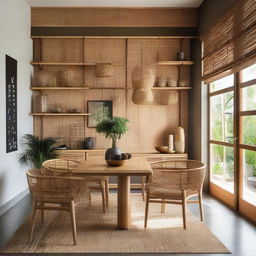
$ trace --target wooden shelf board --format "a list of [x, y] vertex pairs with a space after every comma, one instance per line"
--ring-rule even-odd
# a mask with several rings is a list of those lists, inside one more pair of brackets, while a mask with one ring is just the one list
[[115, 87], [107, 87], [103, 88], [105, 87], [102, 88], [96, 87], [92, 87], [88, 89], [93, 90], [127, 90], [127, 88]]
[[123, 39], [129, 38], [140, 39], [179, 39], [187, 39], [200, 38], [197, 36], [31, 36], [32, 39], [66, 39], [64, 38], [71, 39], [81, 39], [86, 38], [91, 39], [100, 38], [98, 39], [105, 38], [112, 39], [110, 38], [116, 39], [114, 38]]
[[[133, 89], [131, 88], [95, 88], [91, 87], [93, 88], [83, 86], [73, 87], [54, 87], [38, 86], [34, 86], [29, 88], [32, 90], [93, 90], [124, 90]], [[156, 90], [189, 90], [193, 88], [191, 87], [154, 87], [151, 89]]]
[[154, 87], [151, 89], [156, 90], [189, 90], [193, 88], [191, 87]]
[[103, 88], [95, 87], [91, 87], [91, 88], [87, 86], [80, 86], [74, 87], [76, 86], [65, 87], [61, 87], [63, 86], [55, 87], [37, 86], [33, 86], [29, 88], [32, 90], [127, 90], [127, 88], [115, 87], [116, 88], [112, 87], [106, 88], [108, 87]]
[[52, 87], [48, 86], [50, 87], [42, 86], [33, 86], [29, 88], [32, 90], [89, 90], [89, 87], [85, 86], [81, 86], [71, 87], [73, 86], [67, 87], [69, 86], [65, 87]]
[[[163, 157], [186, 157], [189, 155], [186, 153], [172, 153], [174, 154], [161, 153], [154, 151], [156, 152], [130, 152], [133, 154], [139, 156], [146, 156]], [[91, 149], [93, 150], [85, 149], [58, 149], [57, 151], [61, 153], [77, 153], [94, 152], [103, 152], [107, 150], [108, 149]]]
[[91, 114], [89, 113], [31, 113], [32, 116], [88, 116]]
[[61, 153], [78, 153], [93, 152], [103, 152], [107, 150], [108, 149], [91, 149], [93, 150], [87, 149], [57, 149], [59, 150], [55, 150]]
[[[95, 66], [98, 64], [94, 62], [89, 63], [91, 62], [80, 62], [82, 63], [78, 62], [35, 62], [33, 61], [32, 60], [31, 65], [38, 66], [48, 66], [46, 65], [51, 66]], [[119, 63], [111, 63], [113, 67], [114, 66], [125, 66], [125, 64]]]
[[65, 66], [94, 66], [97, 64], [95, 63], [80, 63], [76, 62], [78, 63], [74, 62], [31, 62], [31, 64], [37, 66], [37, 65], [41, 66], [46, 65], [50, 65]]
[[173, 66], [188, 65], [192, 65], [195, 63], [192, 61], [160, 61], [159, 60], [158, 65], [163, 65], [170, 66], [174, 65]]

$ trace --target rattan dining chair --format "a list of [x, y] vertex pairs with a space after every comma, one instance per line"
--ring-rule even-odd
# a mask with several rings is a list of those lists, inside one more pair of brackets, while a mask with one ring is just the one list
[[76, 227], [75, 206], [82, 203], [87, 204], [89, 199], [88, 198], [88, 189], [86, 185], [86, 181], [82, 178], [71, 176], [73, 177], [65, 176], [47, 176], [44, 172], [44, 170], [34, 169], [27, 171], [27, 178], [30, 191], [32, 195], [32, 222], [30, 230], [29, 238], [29, 242], [33, 241], [32, 240], [36, 217], [37, 210], [41, 210], [42, 224], [44, 221], [44, 210], [57, 210], [66, 211], [70, 212], [72, 224], [73, 241], [76, 246], [77, 240]]
[[[107, 176], [84, 176], [86, 177], [82, 177], [87, 181], [89, 190], [89, 199], [91, 203], [91, 191], [100, 191], [102, 196], [102, 200], [103, 212], [104, 214], [106, 210], [106, 207], [108, 207], [109, 201], [109, 177]], [[52, 173], [55, 175], [68, 175], [70, 176], [74, 174], [72, 174], [72, 170], [76, 168], [81, 162], [77, 160], [73, 159], [53, 159], [45, 161], [42, 164], [45, 169], [49, 171], [49, 174]]]
[[[166, 204], [178, 204], [182, 205], [183, 224], [183, 228], [186, 229], [186, 203], [199, 203], [200, 217], [202, 223], [204, 218], [203, 216], [202, 193], [203, 183], [205, 175], [205, 164], [201, 162], [193, 160], [165, 160], [151, 163], [153, 174], [147, 182], [146, 187], [146, 197], [145, 218], [144, 227], [147, 228], [148, 214], [149, 207], [149, 203], [161, 203], [162, 207]], [[188, 200], [194, 196], [198, 196], [198, 200]]]
[[[146, 187], [146, 178], [147, 177], [143, 176], [141, 178], [141, 192], [143, 201], [145, 201]], [[147, 158], [147, 161], [150, 163], [158, 161], [163, 161], [163, 158], [161, 157], [151, 157]]]

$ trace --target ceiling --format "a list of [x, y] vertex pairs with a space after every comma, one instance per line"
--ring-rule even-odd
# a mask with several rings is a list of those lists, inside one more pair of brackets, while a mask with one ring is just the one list
[[30, 6], [37, 7], [182, 7], [180, 8], [187, 7], [199, 7], [203, 0], [26, 0]]

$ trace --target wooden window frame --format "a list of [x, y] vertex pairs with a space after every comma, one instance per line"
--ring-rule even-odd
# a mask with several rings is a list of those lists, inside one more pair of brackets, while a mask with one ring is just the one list
[[[256, 222], [256, 205], [253, 205], [243, 199], [243, 172], [244, 174], [243, 165], [243, 150], [248, 150], [256, 152], [256, 146], [249, 145], [243, 144], [243, 138], [242, 117], [247, 116], [256, 115], [256, 110], [245, 111], [242, 109], [243, 97], [242, 99], [243, 88], [254, 85], [256, 84], [256, 78], [249, 81], [242, 82], [242, 69], [234, 74], [234, 86], [219, 90], [211, 93], [208, 85], [208, 156], [209, 170], [210, 174], [209, 183], [210, 193], [217, 198], [243, 215], [251, 220], [251, 221]], [[212, 140], [210, 137], [211, 136], [210, 132], [211, 120], [210, 101], [211, 97], [225, 93], [230, 91], [234, 91], [234, 143], [228, 143], [228, 142]], [[221, 145], [235, 148], [234, 149], [234, 194], [231, 193], [222, 188], [215, 183], [211, 181], [211, 156], [210, 149], [211, 145]]]
[[[235, 95], [235, 90], [236, 84], [235, 86], [236, 79], [234, 79], [234, 85], [230, 86], [226, 88], [222, 89], [212, 92], [210, 92], [210, 86], [208, 83], [208, 151], [209, 175], [209, 185], [210, 193], [215, 197], [226, 204], [227, 205], [232, 208], [235, 208], [235, 205], [234, 194], [228, 191], [213, 182], [211, 182], [211, 145], [220, 145], [224, 146], [231, 147], [234, 149], [234, 171], [236, 171], [235, 168], [236, 165], [235, 160], [236, 162], [235, 153], [235, 140], [234, 143], [230, 143], [225, 141], [220, 141], [211, 139], [211, 110], [210, 101], [211, 97], [224, 94], [225, 93], [234, 91], [234, 97]], [[235, 187], [234, 189], [234, 193], [235, 193]], [[234, 105], [235, 107], [235, 102]], [[235, 124], [235, 119], [234, 122]], [[235, 133], [234, 136], [235, 138]]]

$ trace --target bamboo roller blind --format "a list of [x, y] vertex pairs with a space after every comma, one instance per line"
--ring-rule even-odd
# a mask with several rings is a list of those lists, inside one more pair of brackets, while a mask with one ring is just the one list
[[252, 61], [256, 61], [256, 0], [237, 0], [230, 10], [221, 18], [219, 19], [217, 23], [210, 28], [201, 38], [203, 42], [203, 55], [202, 59], [203, 63], [203, 80], [207, 83], [213, 81], [216, 76], [221, 76], [227, 72], [236, 72], [243, 67], [252, 63]]

